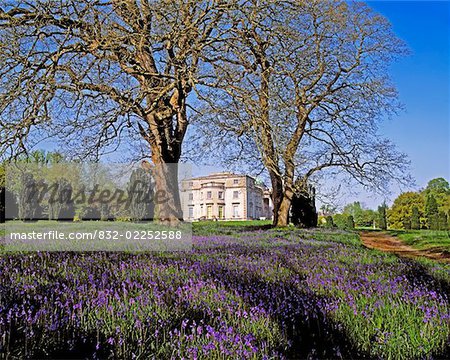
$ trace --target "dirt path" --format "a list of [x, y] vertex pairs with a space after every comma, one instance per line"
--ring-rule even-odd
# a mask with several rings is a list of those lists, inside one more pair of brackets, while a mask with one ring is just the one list
[[360, 235], [363, 243], [367, 248], [380, 250], [386, 252], [391, 252], [400, 256], [412, 258], [419, 257], [424, 257], [446, 263], [450, 263], [450, 253], [441, 251], [439, 249], [433, 250], [418, 250], [404, 244], [401, 240], [382, 232], [373, 231], [371, 232], [361, 232]]

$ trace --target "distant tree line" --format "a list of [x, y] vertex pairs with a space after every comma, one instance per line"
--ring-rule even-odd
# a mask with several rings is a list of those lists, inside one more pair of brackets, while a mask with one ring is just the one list
[[[38, 195], [39, 181], [31, 171], [23, 173], [16, 181], [20, 185], [20, 189], [12, 189], [10, 185], [6, 187], [6, 172], [7, 162], [0, 163], [0, 220], [1, 224], [7, 220], [22, 220], [27, 221], [44, 219], [62, 221], [95, 220], [120, 220], [133, 221], [152, 220], [154, 216], [153, 192], [151, 175], [148, 171], [141, 168], [134, 169], [126, 186], [123, 190], [129, 200], [128, 203], [85, 202], [79, 203], [74, 201], [76, 194], [75, 186], [81, 187], [85, 185], [81, 174], [77, 172], [69, 173], [63, 173], [65, 164], [68, 164], [64, 156], [57, 152], [47, 152], [39, 150], [17, 158], [16, 163], [26, 163], [47, 168], [47, 174], [51, 180], [51, 186], [55, 186], [55, 190], [50, 191], [40, 200]], [[112, 188], [113, 184], [108, 183], [107, 179], [104, 175], [101, 183]]]
[[430, 181], [425, 189], [417, 192], [406, 192], [399, 195], [388, 212], [389, 227], [399, 229], [410, 229], [417, 230], [421, 229], [440, 230], [445, 230], [449, 229], [448, 219], [450, 214], [450, 187], [448, 181], [443, 178], [437, 178]]
[[335, 227], [342, 229], [346, 229], [370, 227], [384, 230], [388, 228], [396, 229], [415, 230], [425, 229], [434, 230], [449, 230], [450, 204], [450, 187], [448, 181], [443, 178], [437, 178], [432, 180], [428, 183], [426, 188], [416, 192], [405, 192], [399, 195], [394, 201], [390, 208], [384, 203], [380, 205], [376, 211], [366, 208], [358, 201], [346, 205], [341, 213], [338, 213], [333, 209], [328, 206], [322, 208], [322, 215], [319, 219], [319, 225], [330, 228]]

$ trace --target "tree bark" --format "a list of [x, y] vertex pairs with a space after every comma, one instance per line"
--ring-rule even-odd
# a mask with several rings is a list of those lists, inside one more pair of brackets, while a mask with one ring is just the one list
[[153, 170], [153, 175], [155, 182], [155, 213], [154, 217], [155, 221], [161, 223], [169, 225], [178, 225], [183, 219], [178, 183], [178, 164], [181, 154], [181, 145], [185, 131], [180, 123], [184, 124], [180, 117], [183, 114], [177, 114], [178, 126], [175, 132], [178, 136], [173, 136], [173, 130], [167, 124], [173, 122], [173, 117], [171, 113], [161, 121], [161, 116], [157, 113], [152, 113], [146, 119], [149, 126], [149, 131], [140, 130], [142, 134], [149, 144], [151, 149], [151, 156], [154, 167]]
[[277, 226], [278, 221], [279, 217], [279, 211], [283, 198], [283, 190], [282, 181], [280, 177], [276, 174], [274, 172], [270, 171], [270, 175], [272, 187], [272, 194], [271, 194], [273, 206], [273, 226]]
[[156, 165], [153, 173], [155, 182], [155, 194], [154, 198], [155, 204], [155, 212], [154, 217], [156, 222], [171, 226], [179, 224], [183, 219], [178, 184], [178, 163], [166, 163], [162, 161]]
[[279, 227], [284, 227], [289, 225], [289, 213], [291, 206], [293, 196], [293, 192], [289, 190], [287, 190], [282, 197], [281, 203], [280, 203], [277, 214], [276, 219], [276, 223], [274, 220], [274, 226]]

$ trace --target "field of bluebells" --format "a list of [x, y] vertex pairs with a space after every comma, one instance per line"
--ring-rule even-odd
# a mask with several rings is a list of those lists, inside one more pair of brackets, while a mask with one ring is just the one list
[[436, 263], [401, 259], [363, 248], [356, 234], [326, 231], [284, 230], [198, 227], [196, 233], [194, 251], [181, 253], [141, 254], [109, 253], [37, 253], [0, 255], [0, 359], [47, 358], [209, 359], [336, 358], [384, 358], [389, 359], [450, 358], [450, 305], [449, 301], [450, 269]]

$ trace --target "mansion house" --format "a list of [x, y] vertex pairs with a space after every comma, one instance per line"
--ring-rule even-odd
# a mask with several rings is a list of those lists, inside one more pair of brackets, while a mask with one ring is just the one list
[[270, 194], [269, 190], [263, 186], [258, 184], [254, 178], [247, 175], [239, 175], [227, 172], [215, 173], [206, 176], [183, 180], [181, 188], [181, 200], [184, 220], [191, 221], [211, 219], [209, 220], [237, 220], [268, 219], [272, 218], [272, 210]]

